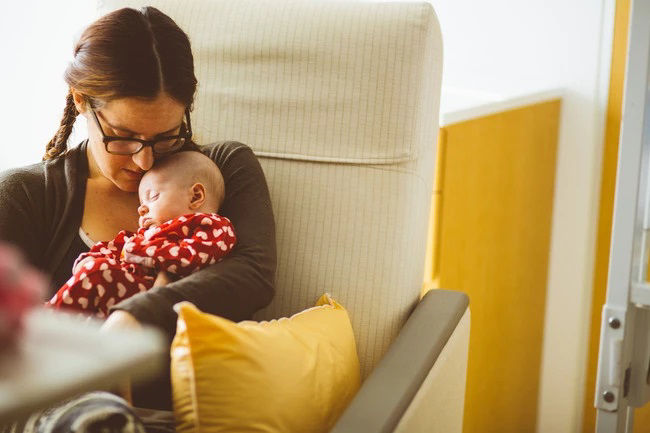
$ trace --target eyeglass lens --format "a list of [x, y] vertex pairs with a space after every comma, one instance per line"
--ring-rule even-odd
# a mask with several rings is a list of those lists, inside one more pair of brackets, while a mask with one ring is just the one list
[[[126, 140], [115, 140], [108, 142], [106, 147], [108, 152], [116, 154], [128, 155], [139, 152], [144, 146], [141, 142]], [[174, 139], [159, 141], [153, 145], [153, 151], [158, 154], [170, 152], [179, 149], [185, 143], [185, 139], [181, 137]]]

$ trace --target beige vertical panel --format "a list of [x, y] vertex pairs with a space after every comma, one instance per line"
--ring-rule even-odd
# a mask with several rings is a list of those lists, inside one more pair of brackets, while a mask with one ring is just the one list
[[440, 188], [439, 211], [435, 218], [432, 242], [434, 246], [434, 280], [437, 287], [460, 290], [469, 294], [472, 314], [464, 426], [465, 433], [508, 432], [531, 432], [535, 430], [540, 370], [554, 184], [560, 101], [554, 100], [444, 127], [440, 137], [437, 183]]

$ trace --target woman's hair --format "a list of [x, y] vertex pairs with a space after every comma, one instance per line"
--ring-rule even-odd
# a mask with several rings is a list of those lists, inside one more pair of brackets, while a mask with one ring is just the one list
[[[128, 97], [134, 97], [153, 100], [163, 91], [191, 110], [197, 84], [189, 38], [170, 17], [153, 7], [144, 7], [140, 9], [123, 8], [105, 15], [89, 25], [74, 46], [74, 58], [67, 67], [64, 77], [67, 84], [82, 94], [90, 108], [98, 109], [112, 100]], [[44, 160], [56, 157], [67, 150], [67, 142], [78, 114], [71, 89], [67, 96], [63, 117], [58, 130], [46, 147]], [[190, 140], [185, 144], [184, 150], [196, 149], [196, 144]]]

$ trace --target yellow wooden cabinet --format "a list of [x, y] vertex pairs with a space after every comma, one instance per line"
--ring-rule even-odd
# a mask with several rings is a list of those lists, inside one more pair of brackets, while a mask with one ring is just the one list
[[559, 118], [561, 103], [558, 95], [545, 100], [445, 124], [440, 128], [425, 287], [444, 288], [464, 291], [469, 295], [472, 314], [464, 422], [464, 433], [515, 433], [535, 431], [539, 389], [551, 228]]

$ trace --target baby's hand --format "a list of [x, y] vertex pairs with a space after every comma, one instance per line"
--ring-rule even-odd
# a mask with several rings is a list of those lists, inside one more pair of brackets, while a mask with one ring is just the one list
[[163, 271], [162, 271], [160, 272], [159, 272], [155, 281], [152, 287], [163, 286], [169, 284], [171, 281], [167, 273]]

